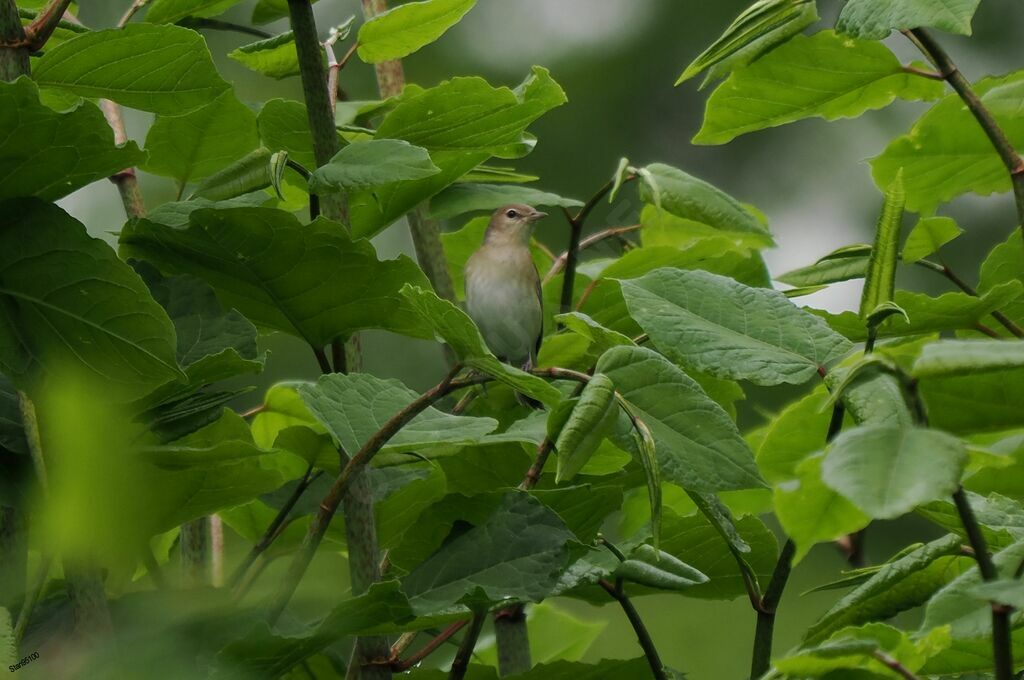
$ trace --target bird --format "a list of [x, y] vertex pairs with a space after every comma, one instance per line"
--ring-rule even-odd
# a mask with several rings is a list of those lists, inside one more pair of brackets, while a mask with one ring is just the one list
[[[482, 244], [467, 261], [465, 268], [466, 309], [492, 353], [506, 363], [529, 371], [535, 364], [543, 336], [543, 311], [540, 278], [530, 251], [529, 244], [535, 223], [548, 215], [527, 205], [512, 204], [502, 206], [492, 213]], [[524, 399], [527, 404], [533, 406], [532, 400]]]

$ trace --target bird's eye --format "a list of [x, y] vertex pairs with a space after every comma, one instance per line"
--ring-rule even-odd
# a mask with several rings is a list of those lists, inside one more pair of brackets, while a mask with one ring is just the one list
[[510, 209], [506, 211], [506, 216], [509, 218], [514, 218], [518, 216], [518, 214], [514, 209]]

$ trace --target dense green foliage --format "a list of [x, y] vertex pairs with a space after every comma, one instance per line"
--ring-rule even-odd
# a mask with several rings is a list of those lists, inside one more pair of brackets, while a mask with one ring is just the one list
[[[1007, 238], [980, 264], [977, 290], [949, 269], [940, 254], [967, 231], [936, 211], [957, 194], [1014, 191], [1024, 221], [1024, 165], [1012, 144], [1024, 144], [1024, 71], [967, 83], [928, 31], [968, 34], [978, 0], [847, 0], [835, 27], [821, 27], [814, 0], [757, 0], [679, 78], [714, 84], [695, 143], [712, 145], [796, 120], [853, 118], [901, 99], [936, 103], [871, 161], [880, 212], [873, 244], [851, 244], [795, 271], [769, 273], [762, 252], [774, 246], [769, 217], [699, 177], [661, 162], [608, 168], [589, 201], [557, 195], [510, 166], [538, 143], [529, 126], [568, 99], [551, 72], [537, 65], [512, 89], [469, 75], [389, 93], [401, 60], [437, 40], [474, 8], [475, 0], [421, 0], [387, 10], [367, 0], [367, 19], [316, 33], [308, 0], [259, 0], [253, 24], [290, 16], [293, 30], [237, 48], [229, 56], [264, 77], [302, 79], [305, 99], [243, 102], [217, 69], [200, 29], [238, 0], [155, 0], [115, 28], [83, 28], [68, 2], [0, 4], [0, 216], [0, 660], [11, 667], [37, 647], [74, 641], [67, 658], [39, 661], [39, 677], [316, 678], [442, 677], [449, 666], [443, 641], [462, 636], [449, 676], [596, 679], [681, 676], [665, 666], [631, 598], [749, 600], [756, 626], [750, 678], [1012, 678], [1024, 661], [1024, 225], [1006, 224]], [[489, 211], [515, 201], [564, 210], [573, 237], [560, 257], [533, 243], [545, 305], [545, 336], [536, 367], [499, 362], [462, 306], [463, 265], [481, 242]], [[792, 650], [772, 649], [772, 631], [789, 574], [816, 544], [833, 542], [849, 554], [851, 570], [821, 589], [845, 591]], [[426, 392], [358, 370], [366, 331], [437, 343], [447, 377]], [[579, 661], [597, 633], [557, 607], [555, 597], [621, 605], [640, 642], [635, 660]], [[244, 414], [232, 408], [274, 357], [258, 350], [259, 335], [285, 334], [308, 346], [323, 374], [318, 380], [277, 382]], [[121, 189], [127, 216], [112, 248], [54, 202], [107, 176]], [[936, 524], [943, 537], [902, 548], [881, 565], [862, 566], [861, 542], [872, 523], [912, 514]], [[382, 98], [347, 103], [328, 90], [351, 58], [377, 65]], [[853, 279], [864, 279], [860, 308], [837, 314], [800, 305], [800, 296]], [[790, 390], [791, 402], [754, 429], [738, 425], [737, 404], [750, 390]], [[418, 257], [381, 258], [371, 239], [408, 215]], [[897, 288], [906, 266], [936, 271], [958, 289], [938, 296]], [[134, 166], [173, 183], [178, 200], [142, 207]], [[587, 217], [601, 200], [622, 208], [625, 222], [581, 239]], [[156, 114], [142, 147], [125, 136], [120, 106]], [[904, 64], [881, 39], [902, 30], [932, 65]], [[601, 240], [621, 244], [616, 258], [578, 257]], [[493, 615], [498, 649], [474, 647]]]

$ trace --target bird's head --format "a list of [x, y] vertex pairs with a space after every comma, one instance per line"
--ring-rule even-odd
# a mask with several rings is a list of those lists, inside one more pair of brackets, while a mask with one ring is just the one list
[[522, 204], [511, 204], [500, 207], [493, 212], [486, 233], [485, 242], [492, 245], [509, 244], [528, 244], [531, 235], [533, 224], [548, 214]]

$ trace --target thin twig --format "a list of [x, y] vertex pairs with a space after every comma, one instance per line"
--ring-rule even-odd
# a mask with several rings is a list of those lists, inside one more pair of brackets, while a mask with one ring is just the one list
[[134, 0], [134, 1], [121, 18], [117, 24], [117, 28], [122, 28], [131, 20], [133, 16], [150, 2], [150, 0]]
[[[978, 291], [967, 283], [949, 267], [946, 262], [937, 263], [926, 259], [921, 259], [914, 263], [942, 275], [967, 294], [974, 297], [980, 297]], [[1024, 330], [1002, 312], [998, 310], [994, 310], [991, 315], [1012, 334], [1019, 338], [1024, 338]]]
[[483, 608], [474, 613], [468, 629], [464, 635], [450, 669], [450, 680], [463, 680], [468, 669], [473, 652], [487, 616], [487, 608]]
[[945, 80], [943, 74], [918, 68], [911, 65], [903, 65], [902, 70], [907, 73], [920, 76], [928, 79], [941, 81]]
[[272, 33], [250, 26], [217, 19], [195, 17], [187, 17], [176, 22], [180, 26], [193, 29], [206, 29], [222, 31], [235, 32], [263, 39], [268, 39], [273, 37]]
[[636, 634], [639, 643], [644, 652], [656, 680], [667, 680], [668, 676], [652, 639], [638, 612], [626, 594], [618, 587], [605, 579], [599, 579], [599, 585], [614, 599], [618, 602], [626, 615]]
[[[623, 234], [640, 229], [643, 226], [640, 224], [626, 226], [609, 228], [595, 233], [583, 239], [579, 242], [579, 251], [582, 251], [600, 242], [609, 238], [619, 237]], [[565, 251], [555, 258], [550, 268], [543, 278], [542, 283], [546, 283], [552, 279], [565, 268], [569, 255], [569, 251]]]
[[322, 373], [327, 374], [334, 372], [323, 349], [315, 346], [311, 346], [311, 347]]
[[25, 29], [25, 38], [28, 48], [32, 52], [37, 52], [41, 50], [54, 32], [70, 4], [71, 0], [51, 0], [47, 5]]
[[[138, 183], [134, 167], [128, 167], [109, 177], [110, 180], [118, 189], [126, 215], [130, 218], [144, 217], [146, 213], [146, 207]], [[115, 145], [120, 146], [126, 144], [128, 140], [124, 123], [122, 109], [120, 105], [110, 100], [100, 99], [100, 107], [109, 125], [113, 129]]]
[[[391, 668], [394, 672], [403, 672], [407, 671], [416, 665], [439, 648], [456, 633], [468, 624], [471, 621], [467, 619], [453, 623], [438, 635], [433, 638], [419, 650], [404, 660], [392, 659]], [[395, 648], [393, 647], [393, 656]]]
[[905, 680], [920, 680], [919, 676], [915, 674], [907, 668], [896, 659], [879, 650], [875, 650], [872, 655], [877, 660], [901, 676]]
[[949, 56], [926, 29], [917, 28], [902, 31], [927, 57], [961, 98], [989, 139], [1009, 173], [1015, 198], [1018, 225], [1024, 238], [1024, 161], [993, 116], [975, 92], [970, 82], [961, 72]]

